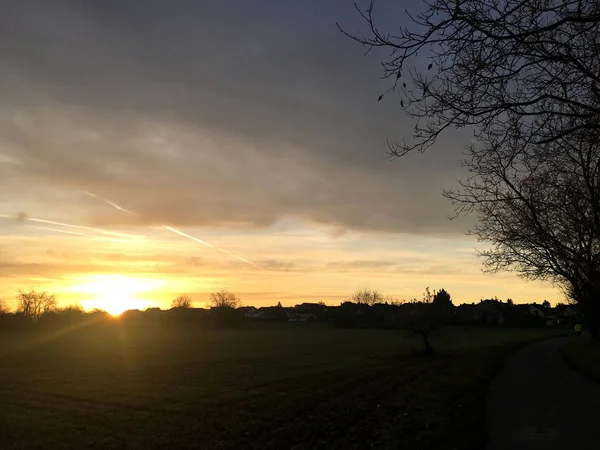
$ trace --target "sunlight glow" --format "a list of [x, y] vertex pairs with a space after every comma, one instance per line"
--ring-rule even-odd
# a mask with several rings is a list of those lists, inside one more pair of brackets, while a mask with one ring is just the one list
[[115, 316], [120, 314], [127, 310], [134, 309], [143, 309], [148, 307], [155, 306], [152, 302], [139, 297], [140, 294], [155, 290], [162, 285], [161, 281], [154, 279], [136, 278], [119, 275], [102, 274], [93, 276], [83, 279], [81, 284], [76, 285], [72, 291], [83, 294], [88, 298], [81, 300], [81, 304], [88, 310], [99, 308]]

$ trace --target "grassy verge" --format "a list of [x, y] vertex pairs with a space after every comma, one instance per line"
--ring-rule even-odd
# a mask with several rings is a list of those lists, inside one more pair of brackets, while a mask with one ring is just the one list
[[102, 448], [319, 449], [399, 448], [405, 449], [472, 450], [485, 448], [485, 401], [490, 379], [500, 369], [506, 355], [527, 342], [549, 336], [545, 330], [449, 330], [439, 343], [440, 353], [430, 357], [409, 356], [419, 342], [398, 332], [354, 330], [306, 329], [289, 330], [272, 329], [259, 332], [151, 331], [121, 330], [112, 337], [105, 334], [50, 341], [46, 346], [11, 354], [0, 361], [2, 412], [0, 419], [0, 448]]
[[577, 370], [598, 382], [600, 382], [600, 344], [592, 342], [586, 338], [579, 339], [576, 339], [570, 342], [561, 349], [566, 362], [572, 367]]

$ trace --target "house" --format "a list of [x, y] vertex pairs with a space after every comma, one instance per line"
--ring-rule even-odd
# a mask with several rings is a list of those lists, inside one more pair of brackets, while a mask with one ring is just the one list
[[526, 304], [513, 304], [511, 305], [507, 305], [505, 312], [505, 324], [509, 326], [521, 327], [540, 326], [544, 320], [538, 316], [533, 316], [530, 311], [530, 305]]
[[529, 305], [529, 313], [534, 316], [536, 316], [543, 319], [546, 319], [547, 313], [547, 311], [545, 307], [536, 303], [534, 303]]
[[316, 320], [316, 316], [312, 314], [306, 313], [301, 313], [287, 312], [287, 317], [289, 322], [304, 322]]
[[310, 303], [306, 302], [301, 304], [294, 306], [293, 311], [295, 314], [299, 314], [310, 315], [314, 316], [314, 319], [309, 320], [323, 320], [324, 317], [327, 310], [326, 306], [322, 303]]
[[276, 307], [271, 306], [267, 307], [261, 307], [257, 309], [253, 307], [249, 308], [244, 314], [245, 319], [256, 320], [272, 321], [275, 320], [287, 320], [286, 309], [281, 307]]
[[253, 307], [248, 307], [244, 308], [239, 308], [243, 314], [245, 319], [251, 319], [255, 317], [258, 313], [258, 312], [257, 308]]
[[563, 310], [562, 313], [564, 317], [570, 317], [572, 318], [577, 317], [581, 314], [580, 313], [578, 309], [571, 305], [567, 305]]
[[392, 325], [398, 322], [398, 307], [387, 303], [380, 303], [372, 306], [372, 314], [376, 322], [385, 324], [386, 325]]
[[560, 321], [557, 315], [551, 311], [547, 313], [545, 320], [545, 322], [547, 326], [552, 326], [557, 325], [561, 322]]
[[294, 306], [294, 310], [299, 313], [307, 313], [316, 315], [324, 313], [325, 309], [325, 305], [320, 303], [310, 303], [306, 302], [301, 304]]
[[209, 321], [211, 313], [210, 310], [202, 308], [172, 308], [162, 313], [172, 319], [176, 321], [186, 322], [191, 323], [204, 323]]
[[475, 311], [475, 304], [460, 304], [456, 309], [456, 322], [462, 324], [466, 324], [473, 323], [477, 321], [477, 315]]
[[572, 325], [579, 320], [581, 320], [581, 314], [576, 306], [570, 305], [557, 305], [552, 311], [556, 318], [555, 320], [555, 324], [565, 326]]
[[474, 317], [476, 321], [487, 325], [501, 325], [504, 321], [504, 316], [503, 303], [497, 300], [485, 299], [474, 305], [473, 311]]

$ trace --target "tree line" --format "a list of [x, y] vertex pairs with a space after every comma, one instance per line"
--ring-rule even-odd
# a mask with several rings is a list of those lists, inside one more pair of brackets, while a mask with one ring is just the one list
[[[56, 296], [45, 291], [40, 291], [33, 289], [28, 290], [19, 290], [16, 297], [17, 305], [14, 312], [35, 321], [46, 315], [66, 311], [79, 311], [84, 312], [83, 306], [75, 304], [60, 308], [57, 301]], [[214, 308], [231, 308], [235, 309], [241, 305], [241, 300], [237, 295], [225, 290], [209, 294], [210, 305]], [[192, 299], [189, 295], [180, 295], [171, 302], [171, 308], [191, 308], [193, 304]], [[13, 312], [5, 300], [0, 299], [0, 314], [9, 314]], [[94, 311], [101, 311], [99, 308]]]
[[[385, 326], [390, 313], [394, 314], [393, 320], [386, 325], [411, 329], [422, 337], [425, 350], [429, 353], [433, 351], [430, 340], [431, 335], [439, 328], [452, 323], [453, 306], [450, 294], [444, 289], [432, 292], [427, 288], [421, 300], [413, 299], [406, 302], [400, 302], [391, 297], [386, 297], [378, 291], [366, 288], [354, 292], [349, 299], [338, 306], [328, 306], [321, 302], [317, 304], [305, 304], [313, 320], [328, 321], [339, 327], [378, 327]], [[2, 320], [0, 324], [13, 330], [30, 330], [33, 325], [39, 325], [39, 329], [67, 327], [76, 322], [90, 321], [87, 319], [110, 320], [107, 312], [97, 309], [86, 312], [79, 304], [59, 308], [55, 296], [44, 291], [31, 290], [18, 292], [16, 309], [12, 315], [5, 301], [0, 303], [0, 316], [10, 316], [10, 321]], [[224, 326], [236, 326], [243, 322], [244, 317], [241, 299], [235, 294], [225, 290], [209, 294], [211, 310], [193, 308], [192, 298], [188, 295], [178, 296], [172, 301], [170, 311], [175, 319], [190, 323]], [[158, 308], [149, 308], [144, 311], [127, 311], [122, 314], [123, 320], [152, 322], [157, 314], [163, 311]], [[289, 321], [287, 310], [279, 303], [275, 306], [266, 308], [274, 312], [269, 319]], [[403, 313], [401, 321], [395, 314], [401, 307]]]

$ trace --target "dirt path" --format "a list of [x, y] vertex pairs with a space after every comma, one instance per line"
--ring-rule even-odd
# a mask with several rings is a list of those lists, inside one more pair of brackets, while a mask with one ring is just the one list
[[583, 450], [600, 448], [600, 422], [598, 418], [600, 411], [600, 385], [588, 379], [569, 368], [563, 360], [559, 349], [571, 338], [560, 338], [535, 343], [510, 356], [507, 360], [504, 368], [493, 381], [488, 399], [487, 413], [490, 435], [488, 450], [549, 450], [570, 449]]

